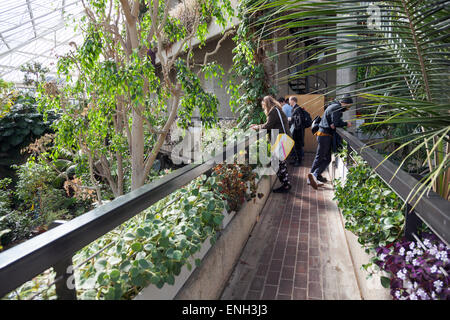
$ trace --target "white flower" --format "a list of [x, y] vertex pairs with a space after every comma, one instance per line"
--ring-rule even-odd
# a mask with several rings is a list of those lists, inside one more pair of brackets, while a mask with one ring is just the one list
[[436, 273], [438, 270], [437, 266], [435, 265], [434, 265], [430, 268], [430, 272], [432, 273]]
[[429, 251], [430, 255], [436, 255], [438, 252], [438, 250], [436, 246], [434, 245]]
[[423, 242], [423, 243], [426, 247], [431, 248], [432, 246], [432, 244], [430, 240], [429, 239], [425, 239]]
[[410, 251], [409, 250], [406, 254], [405, 260], [408, 262], [412, 261], [411, 260], [414, 256], [414, 252]]
[[403, 282], [405, 283], [403, 284], [406, 289], [413, 289], [413, 283], [411, 281], [407, 280]]
[[413, 253], [417, 255], [422, 255], [423, 253], [423, 251], [417, 248], [413, 250]]
[[419, 266], [420, 264], [418, 261], [418, 259], [414, 259], [412, 262], [413, 265], [415, 266]]
[[436, 293], [434, 292], [432, 292], [432, 299], [435, 300], [437, 299]]
[[402, 257], [404, 255], [405, 251], [405, 250], [402, 246], [399, 251], [399, 253]]
[[409, 297], [411, 301], [412, 300], [418, 300], [418, 299], [415, 293], [413, 293], [415, 292], [411, 293]]
[[413, 242], [412, 242], [411, 243], [409, 246], [409, 247], [412, 251], [415, 247], [415, 243]]
[[401, 293], [398, 289], [395, 293], [395, 296], [398, 300], [401, 296]]
[[438, 293], [440, 292], [443, 285], [443, 282], [441, 280], [437, 280], [433, 282], [435, 289], [436, 287], [436, 292]]
[[380, 260], [384, 261], [387, 255], [386, 254], [382, 254], [379, 256]]
[[406, 278], [406, 272], [403, 272], [403, 270], [401, 270], [397, 272], [397, 277], [403, 280], [407, 279]]
[[447, 252], [443, 251], [439, 252], [436, 256], [436, 258], [441, 260], [443, 261], [447, 260]]
[[423, 299], [425, 300], [428, 297], [425, 291], [421, 288], [420, 287], [417, 291], [417, 295]]

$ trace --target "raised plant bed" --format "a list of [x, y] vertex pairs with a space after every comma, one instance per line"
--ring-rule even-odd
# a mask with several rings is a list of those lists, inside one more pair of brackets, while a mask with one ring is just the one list
[[[190, 299], [194, 300], [201, 299], [218, 299], [241, 253], [256, 222], [258, 217], [264, 206], [273, 185], [276, 180], [276, 176], [264, 176], [258, 183], [257, 194], [262, 193], [263, 197], [259, 198], [257, 197], [248, 202], [244, 203], [239, 212], [224, 213], [225, 217], [222, 223], [222, 229], [214, 245], [211, 245], [209, 238], [205, 240], [200, 251], [190, 258], [191, 260], [192, 269], [188, 270], [186, 266], [183, 266], [181, 273], [176, 277], [174, 285], [170, 285], [166, 284], [160, 289], [152, 284], [142, 290], [135, 299], [138, 300], [153, 300]], [[201, 263], [197, 268], [194, 262], [196, 259], [200, 259]]]
[[[392, 300], [389, 289], [385, 288], [381, 285], [380, 276], [386, 276], [386, 273], [380, 272], [367, 280], [368, 272], [361, 268], [361, 266], [368, 263], [373, 256], [366, 253], [364, 249], [358, 241], [358, 237], [350, 231], [346, 230], [344, 226], [346, 239], [350, 252], [355, 272], [363, 300]], [[344, 181], [348, 170], [342, 159], [333, 155], [332, 161], [328, 169], [332, 180], [340, 178]], [[341, 213], [341, 221], [344, 227], [343, 217]]]

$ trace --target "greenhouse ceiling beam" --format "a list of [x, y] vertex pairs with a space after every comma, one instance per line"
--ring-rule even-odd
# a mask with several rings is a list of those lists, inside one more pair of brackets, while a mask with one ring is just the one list
[[35, 37], [37, 37], [36, 23], [35, 22], [33, 15], [33, 11], [31, 5], [30, 0], [25, 1], [27, 2], [28, 11], [31, 19], [32, 24]]
[[42, 53], [41, 54], [32, 52], [28, 52], [16, 50], [15, 52], [21, 54], [25, 55], [30, 56], [40, 57], [48, 59], [54, 59], [57, 57], [48, 56], [50, 55], [45, 55], [45, 53], [52, 50], [52, 49], [45, 51]]
[[23, 43], [9, 50], [2, 53], [0, 53], [0, 58], [4, 58], [3, 57], [8, 55], [29, 44], [30, 42], [41, 39], [46, 36], [64, 27], [64, 23], [60, 23], [57, 29], [55, 26], [55, 30], [48, 31], [35, 38], [30, 39]]
[[0, 38], [5, 44], [8, 49], [11, 49], [9, 45], [1, 33], [0, 34]]
[[[68, 4], [66, 6], [59, 9], [55, 9], [42, 15], [38, 17], [35, 17], [30, 20], [30, 22], [34, 23], [36, 21], [40, 19], [48, 16], [58, 11], [58, 10], [62, 10], [61, 11], [67, 7], [69, 7], [76, 4], [81, 1], [79, 0], [75, 0], [75, 1]], [[5, 33], [13, 30], [17, 28], [19, 26], [15, 26], [1, 32]]]

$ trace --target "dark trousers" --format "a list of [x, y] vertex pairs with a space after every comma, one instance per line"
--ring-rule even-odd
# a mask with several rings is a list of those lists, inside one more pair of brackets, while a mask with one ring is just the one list
[[292, 155], [293, 153], [293, 159], [300, 162], [303, 160], [304, 154], [303, 148], [304, 142], [304, 135], [303, 133], [296, 130], [294, 130], [293, 137], [293, 138], [295, 142], [294, 149], [291, 153]]
[[317, 136], [318, 145], [315, 158], [310, 172], [314, 174], [317, 178], [327, 168], [331, 161], [331, 157], [332, 137], [330, 136]]
[[286, 161], [279, 161], [279, 168], [277, 172], [277, 176], [283, 186], [287, 186], [290, 185], [289, 177], [288, 172]]

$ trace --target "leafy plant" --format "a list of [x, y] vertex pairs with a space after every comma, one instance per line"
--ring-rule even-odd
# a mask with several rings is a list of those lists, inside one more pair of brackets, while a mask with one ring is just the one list
[[353, 232], [358, 238], [358, 242], [366, 248], [366, 252], [374, 252], [375, 248], [391, 243], [397, 240], [401, 237], [404, 226], [403, 201], [374, 173], [372, 168], [366, 164], [362, 158], [353, 153], [352, 158], [356, 159], [356, 164], [348, 169], [348, 172], [344, 183], [339, 179], [335, 180], [335, 195], [334, 200], [337, 200], [338, 206], [341, 210], [345, 220], [345, 228]]
[[33, 86], [36, 90], [38, 86], [38, 85], [46, 80], [45, 79], [46, 74], [51, 70], [48, 68], [43, 66], [40, 62], [35, 61], [33, 62], [29, 62], [21, 66], [20, 65], [20, 69], [24, 74], [24, 84], [26, 85]]
[[18, 96], [18, 92], [17, 91], [13, 89], [13, 83], [7, 82], [0, 78], [0, 119], [4, 117], [5, 115], [9, 113], [11, 107], [14, 103]]
[[236, 35], [233, 39], [237, 45], [233, 49], [233, 65], [231, 69], [231, 76], [228, 87], [228, 92], [230, 95], [230, 104], [232, 111], [238, 113], [238, 124], [240, 128], [247, 129], [252, 124], [259, 124], [266, 122], [266, 117], [260, 105], [262, 98], [266, 95], [274, 95], [276, 91], [272, 84], [271, 79], [266, 70], [264, 64], [264, 59], [267, 59], [267, 53], [255, 32], [255, 28], [252, 24], [255, 20], [255, 16], [248, 12], [248, 8], [256, 1], [253, 0], [240, 1], [238, 8], [241, 21]]
[[450, 253], [450, 247], [445, 245], [434, 234], [422, 234], [422, 241], [407, 241], [403, 239], [395, 243], [377, 248], [377, 259], [376, 264], [383, 270], [389, 273], [391, 277], [390, 279], [385, 277], [381, 279], [384, 286], [391, 289], [391, 294], [394, 300], [450, 300], [450, 290], [449, 286], [450, 282], [450, 265], [448, 257]]
[[7, 153], [13, 150], [18, 150], [28, 144], [36, 138], [44, 134], [52, 131], [50, 126], [53, 121], [57, 119], [57, 115], [52, 112], [48, 112], [48, 116], [45, 120], [43, 115], [38, 112], [34, 99], [30, 97], [19, 97], [9, 111], [4, 117], [0, 118], [0, 152]]
[[252, 170], [252, 166], [240, 164], [218, 164], [213, 170], [212, 178], [213, 176], [217, 182], [217, 189], [225, 201], [227, 199], [227, 211], [238, 211], [245, 200], [249, 201], [256, 196], [256, 191], [257, 187], [256, 182], [257, 174]]
[[[79, 299], [133, 299], [143, 287], [153, 284], [160, 288], [167, 284], [172, 285], [184, 264], [190, 271], [192, 266], [188, 259], [201, 249], [202, 244], [208, 237], [213, 245], [222, 224], [224, 209], [229, 206], [228, 201], [223, 199], [220, 177], [213, 173], [210, 177], [202, 176], [167, 197], [81, 250], [73, 257], [74, 265], [84, 262], [75, 272], [75, 282]], [[6, 297], [9, 299], [28, 298], [35, 294], [34, 288], [43, 286], [54, 277], [54, 273], [45, 273], [26, 283]], [[242, 177], [235, 177], [236, 182], [241, 178], [252, 180], [254, 176], [248, 166]], [[51, 290], [45, 292], [44, 299], [54, 299], [55, 292]], [[202, 262], [197, 259], [194, 264], [198, 265]], [[231, 170], [230, 172], [239, 174], [238, 170]], [[86, 259], [96, 254], [95, 259]], [[253, 189], [246, 192], [252, 193]]]

